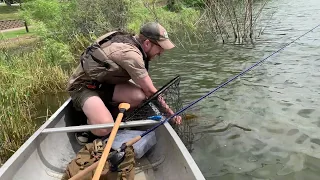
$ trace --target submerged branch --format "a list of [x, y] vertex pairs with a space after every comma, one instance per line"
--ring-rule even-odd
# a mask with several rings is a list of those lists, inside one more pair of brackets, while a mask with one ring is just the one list
[[[258, 17], [261, 15], [262, 11], [266, 4], [266, 2], [264, 2], [262, 7], [260, 7], [254, 16], [254, 0], [240, 0], [242, 1], [236, 0], [216, 0], [214, 1], [206, 1], [205, 8], [209, 13], [205, 13], [207, 21], [206, 20], [207, 27], [215, 27], [219, 35], [224, 43], [229, 41], [229, 37], [233, 39], [233, 43], [242, 44], [248, 42], [248, 38], [250, 41], [253, 45], [254, 35], [254, 27], [257, 22]], [[230, 32], [233, 36], [228, 36]]]

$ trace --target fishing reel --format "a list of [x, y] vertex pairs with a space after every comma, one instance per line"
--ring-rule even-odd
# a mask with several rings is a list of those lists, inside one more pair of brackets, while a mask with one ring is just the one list
[[125, 150], [127, 147], [125, 143], [123, 143], [121, 147], [118, 149], [110, 153], [107, 160], [108, 160], [110, 168], [110, 171], [114, 172], [118, 172], [119, 170], [118, 168], [120, 164], [124, 161], [125, 157], [126, 153], [125, 155]]

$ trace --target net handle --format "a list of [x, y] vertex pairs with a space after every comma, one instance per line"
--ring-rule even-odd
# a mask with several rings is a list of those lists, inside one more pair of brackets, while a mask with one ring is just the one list
[[124, 119], [127, 120], [131, 118], [139, 111], [147, 105], [152, 101], [155, 99], [162, 93], [166, 90], [173, 84], [180, 79], [180, 76], [179, 75], [177, 76], [170, 81], [165, 85], [161, 87], [158, 91], [143, 103], [131, 113]]

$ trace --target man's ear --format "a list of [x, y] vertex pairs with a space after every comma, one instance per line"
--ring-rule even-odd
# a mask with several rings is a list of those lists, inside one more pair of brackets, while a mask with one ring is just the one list
[[150, 40], [146, 39], [143, 43], [143, 46], [145, 51], [149, 51], [151, 49], [152, 43], [151, 44]]

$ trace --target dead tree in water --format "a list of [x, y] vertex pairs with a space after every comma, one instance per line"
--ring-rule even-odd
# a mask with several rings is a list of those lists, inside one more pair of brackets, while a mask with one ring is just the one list
[[254, 19], [253, 0], [206, 0], [205, 3], [206, 11], [205, 9], [206, 15], [206, 20], [203, 22], [209, 27], [214, 27], [217, 29], [215, 33], [220, 35], [222, 42], [228, 41], [231, 33], [233, 38], [233, 43], [242, 44], [249, 42], [253, 43], [254, 35], [254, 27], [255, 23], [266, 3], [266, 1], [261, 8], [257, 11]]
[[248, 0], [249, 12], [249, 19], [250, 17], [249, 24], [249, 36], [252, 42], [253, 34], [253, 15], [252, 10], [253, 12], [252, 4], [253, 6], [253, 2], [252, 0]]

